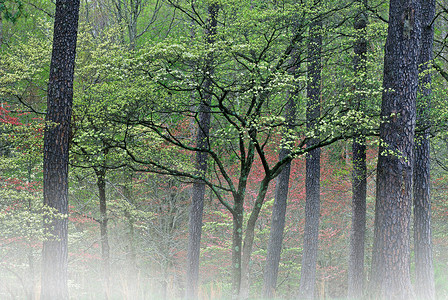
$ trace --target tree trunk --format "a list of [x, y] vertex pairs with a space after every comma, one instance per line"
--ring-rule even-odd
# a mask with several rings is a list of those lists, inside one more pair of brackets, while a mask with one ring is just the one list
[[414, 295], [412, 289], [410, 277], [410, 225], [411, 219], [414, 137], [416, 114], [416, 99], [418, 83], [418, 58], [421, 33], [421, 10], [420, 1], [390, 0], [388, 36], [385, 47], [384, 74], [383, 85], [384, 90], [382, 101], [381, 116], [383, 121], [380, 126], [380, 144], [377, 171], [377, 180], [374, 243], [372, 261], [370, 295], [376, 299], [413, 299]]
[[[126, 278], [127, 292], [127, 299], [134, 299], [138, 298], [138, 278], [137, 257], [135, 243], [135, 234], [134, 225], [135, 219], [132, 213], [126, 209], [124, 213], [126, 219], [128, 224], [128, 230], [127, 234], [128, 242], [126, 257], [126, 270], [127, 274]], [[125, 184], [123, 186], [123, 192], [124, 200], [133, 206], [134, 202], [132, 192], [128, 186], [132, 184], [132, 178], [128, 173], [124, 173], [125, 180]]]
[[[316, 279], [316, 267], [318, 248], [319, 220], [320, 212], [320, 148], [317, 148], [307, 153], [306, 158], [306, 191], [305, 222], [304, 239], [301, 269], [301, 275], [299, 291], [299, 299], [313, 299]], [[310, 25], [310, 40], [308, 46], [308, 56], [309, 60], [308, 65], [307, 104], [307, 110], [306, 114], [307, 122], [307, 129], [310, 131], [316, 128], [320, 114], [321, 78], [322, 21], [319, 20]], [[312, 136], [309, 140], [308, 147], [318, 144], [319, 140], [318, 136]], [[320, 1], [315, 1], [315, 5], [318, 5]]]
[[243, 235], [243, 215], [244, 211], [242, 199], [236, 198], [235, 200], [233, 220], [232, 245], [232, 272], [231, 270], [232, 278], [232, 299], [236, 299], [239, 297], [241, 282], [241, 263]]
[[258, 194], [254, 206], [247, 223], [246, 230], [243, 247], [243, 253], [241, 266], [242, 278], [240, 293], [240, 297], [239, 298], [244, 300], [249, 298], [250, 282], [250, 263], [255, 233], [255, 226], [264, 201], [271, 178], [270, 178], [268, 173], [260, 184]]
[[[287, 206], [287, 200], [289, 184], [291, 163], [287, 163], [277, 178], [275, 197], [271, 219], [271, 228], [269, 241], [267, 251], [266, 265], [264, 273], [263, 292], [263, 298], [271, 298], [275, 296], [278, 274], [279, 265], [281, 253], [285, 223], [285, 218]], [[289, 154], [289, 149], [282, 149], [279, 155], [280, 160]]]
[[[28, 292], [27, 290], [28, 296], [28, 300], [34, 300], [35, 298], [35, 288], [36, 284], [35, 275], [35, 261], [33, 252], [33, 248], [29, 243], [28, 248], [28, 277], [27, 281], [28, 285]], [[27, 166], [27, 179], [26, 183], [28, 184], [31, 182], [32, 176], [32, 171], [33, 165], [34, 164], [30, 163]], [[28, 211], [31, 215], [32, 211], [32, 201], [29, 197], [28, 202]], [[30, 227], [30, 223], [28, 221], [27, 223], [27, 227]]]
[[353, 168], [352, 189], [353, 193], [352, 204], [352, 226], [350, 240], [350, 254], [348, 274], [348, 299], [359, 299], [363, 296], [364, 280], [364, 250], [365, 240], [366, 218], [366, 150], [365, 139], [361, 137], [361, 140], [355, 139], [352, 146], [353, 156]]
[[73, 82], [79, 10], [79, 0], [57, 0], [55, 16], [53, 45], [48, 88], [47, 109], [46, 121], [53, 123], [46, 126], [44, 137], [44, 159], [43, 166], [44, 184], [43, 188], [44, 198], [44, 204], [56, 210], [62, 216], [46, 216], [44, 224], [45, 232], [51, 235], [43, 244], [41, 299], [68, 299], [67, 265], [68, 209], [68, 171], [70, 132], [73, 94]]
[[97, 179], [97, 185], [99, 194], [100, 214], [100, 234], [102, 250], [103, 277], [105, 293], [105, 298], [108, 299], [109, 298], [110, 278], [110, 250], [108, 238], [108, 224], [106, 190], [106, 186], [105, 177], [106, 173], [105, 169], [99, 170], [101, 171], [96, 171]]
[[[200, 247], [205, 189], [205, 182], [198, 180], [193, 183], [192, 197], [192, 201], [189, 219], [189, 240], [187, 258], [186, 299], [197, 299], [197, 295], [199, 282], [199, 263]], [[213, 73], [213, 68], [212, 66], [213, 58], [211, 55], [206, 58], [206, 68], [208, 72], [203, 86], [205, 93], [198, 110], [199, 114], [199, 122], [197, 131], [196, 146], [197, 149], [206, 149], [209, 147], [208, 142], [211, 115], [210, 110], [211, 96], [210, 91], [212, 83], [210, 77]], [[208, 44], [213, 44], [215, 41], [217, 22], [218, 4], [209, 4], [208, 11], [209, 16], [207, 21], [206, 36]], [[207, 153], [200, 151], [196, 151], [196, 167], [198, 176], [205, 176], [207, 169]]]
[[[279, 263], [280, 261], [285, 223], [285, 218], [287, 206], [287, 200], [289, 188], [289, 184], [291, 163], [287, 163], [278, 176], [277, 180], [274, 204], [271, 219], [271, 226], [270, 237], [267, 250], [266, 266], [264, 271], [263, 294], [263, 298], [272, 298], [275, 292], [277, 283]], [[295, 120], [296, 108], [296, 104], [294, 100], [297, 94], [295, 92], [291, 94], [285, 109], [286, 132], [294, 128], [293, 124]], [[287, 146], [282, 148], [279, 154], [279, 161], [283, 159], [290, 154], [290, 150]], [[295, 68], [291, 71], [295, 75], [296, 71]], [[291, 140], [286, 137], [287, 141]]]
[[3, 40], [3, 21], [2, 16], [3, 18], [1, 11], [0, 13], [0, 49], [2, 48]]
[[[244, 162], [241, 167], [240, 175], [237, 192], [233, 195], [234, 203], [232, 214], [233, 222], [232, 245], [232, 298], [236, 299], [240, 298], [242, 278], [242, 257], [243, 235], [243, 227], [244, 205], [247, 183], [252, 165], [254, 161], [254, 157], [255, 147], [253, 143], [249, 143], [249, 146], [247, 150], [247, 155], [243, 152], [244, 148], [240, 148], [242, 155], [246, 155]], [[240, 133], [240, 145], [244, 145], [244, 136]], [[249, 133], [255, 141], [255, 135], [253, 135], [254, 131]]]
[[430, 191], [430, 167], [429, 114], [431, 107], [431, 75], [428, 71], [432, 60], [433, 40], [434, 32], [433, 21], [435, 14], [435, 0], [422, 0], [422, 35], [421, 46], [418, 65], [419, 65], [419, 72], [424, 76], [420, 78], [419, 87], [419, 96], [417, 106], [417, 126], [423, 131], [417, 131], [416, 136], [414, 171], [414, 239], [415, 263], [415, 288], [417, 299], [435, 299], [435, 290], [433, 264], [431, 234], [431, 214]]
[[[354, 138], [352, 146], [353, 158], [353, 165], [352, 188], [353, 193], [352, 200], [352, 226], [350, 240], [350, 254], [348, 274], [348, 299], [359, 299], [363, 296], [364, 280], [364, 252], [366, 219], [366, 190], [367, 184], [366, 151], [365, 138], [360, 131], [357, 137]], [[355, 89], [360, 90], [364, 89], [363, 83], [365, 82], [367, 43], [364, 37], [367, 24], [367, 16], [365, 12], [367, 5], [367, 0], [358, 1], [362, 7], [359, 11], [355, 19], [354, 28], [359, 36], [354, 46], [354, 70], [356, 82]], [[362, 96], [357, 96], [356, 102], [356, 109], [361, 111], [361, 107], [365, 107], [364, 102], [366, 99]]]
[[128, 28], [129, 42], [129, 46], [130, 50], [135, 50], [137, 35], [137, 16], [136, 16], [134, 11], [132, 11], [130, 15], [130, 18], [128, 22]]

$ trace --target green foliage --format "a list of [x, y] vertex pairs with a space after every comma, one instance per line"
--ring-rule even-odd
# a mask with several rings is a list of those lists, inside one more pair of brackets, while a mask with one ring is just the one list
[[16, 22], [18, 18], [20, 18], [23, 12], [23, 5], [22, 1], [18, 0], [0, 0], [0, 13], [7, 21]]
[[[207, 42], [207, 8], [211, 1], [142, 1], [134, 20], [129, 6], [127, 14], [118, 15], [117, 4], [130, 5], [128, 1], [107, 0], [102, 2], [83, 2], [77, 49], [70, 160], [70, 267], [76, 279], [73, 285], [81, 297], [89, 284], [101, 296], [96, 279], [81, 286], [77, 279], [87, 273], [92, 276], [101, 271], [97, 182], [99, 173], [104, 172], [108, 209], [112, 267], [116, 274], [112, 295], [133, 298], [124, 292], [128, 287], [123, 271], [134, 261], [143, 267], [132, 270], [151, 286], [160, 286], [153, 295], [179, 296], [185, 258], [190, 185], [196, 179], [205, 178], [208, 185], [201, 260], [204, 295], [225, 296], [230, 289], [227, 279], [232, 267], [230, 261], [232, 216], [228, 210], [235, 202], [234, 196], [242, 179], [242, 167], [252, 152], [254, 156], [244, 193], [244, 217], [246, 222], [253, 208], [261, 179], [268, 173], [274, 178], [284, 163], [277, 160], [280, 146], [288, 146], [292, 152], [295, 176], [291, 184], [290, 201], [280, 273], [279, 295], [294, 295], [298, 282], [303, 224], [304, 196], [302, 156], [309, 138], [319, 137], [324, 145], [338, 141], [326, 149], [322, 176], [323, 202], [318, 281], [327, 288], [327, 295], [340, 297], [344, 294], [348, 226], [350, 221], [349, 186], [351, 162], [345, 158], [350, 154], [349, 141], [354, 134], [376, 135], [381, 120], [379, 116], [382, 87], [382, 63], [387, 24], [375, 17], [387, 18], [388, 2], [370, 0], [369, 22], [366, 31], [354, 31], [352, 21], [358, 10], [353, 1], [324, 1], [317, 8], [312, 1], [219, 1], [218, 26], [214, 44]], [[44, 122], [29, 112], [44, 112], [51, 51], [53, 3], [48, 1], [29, 1], [31, 5], [2, 0], [0, 8], [4, 20], [13, 21], [4, 25], [7, 46], [1, 49], [0, 82], [0, 99], [5, 105], [0, 116], [1, 175], [0, 206], [1, 254], [7, 255], [20, 248], [19, 254], [25, 254], [31, 246], [34, 255], [38, 253], [43, 234], [41, 227], [42, 217], [47, 213], [40, 203], [42, 136]], [[436, 272], [441, 296], [447, 292], [442, 279], [446, 271], [439, 262], [446, 260], [443, 250], [446, 244], [446, 158], [447, 82], [436, 71], [447, 70], [442, 40], [434, 74], [431, 119], [433, 125], [433, 173], [434, 185]], [[305, 120], [308, 25], [319, 15], [323, 15], [322, 114], [313, 130], [307, 130]], [[259, 293], [268, 237], [274, 186], [272, 181], [257, 222], [252, 266], [253, 294]], [[210, 97], [212, 120], [209, 142], [207, 174], [197, 174], [192, 158], [196, 152], [196, 131], [199, 122], [197, 108]], [[369, 42], [366, 71], [354, 76], [352, 46], [362, 36]], [[296, 104], [296, 123], [286, 131], [285, 103], [293, 96]], [[373, 219], [374, 177], [369, 183], [369, 220]], [[26, 270], [27, 263], [17, 255], [12, 260], [15, 269]], [[376, 157], [375, 153], [369, 155], [369, 174], [373, 173]], [[27, 111], [27, 114], [11, 118], [10, 111]], [[368, 141], [369, 149], [380, 143], [371, 137]], [[435, 35], [441, 36], [444, 31], [439, 28]], [[363, 102], [356, 108], [356, 101], [361, 98]]]

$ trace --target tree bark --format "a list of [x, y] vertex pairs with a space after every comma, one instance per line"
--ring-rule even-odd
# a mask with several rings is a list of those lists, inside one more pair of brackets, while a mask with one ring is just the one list
[[1, 11], [0, 14], [0, 50], [3, 44], [3, 17]]
[[241, 266], [242, 274], [242, 278], [240, 294], [239, 298], [244, 300], [249, 298], [250, 282], [250, 263], [253, 246], [254, 239], [255, 235], [255, 226], [265, 198], [271, 178], [268, 173], [260, 184], [259, 190], [257, 196], [254, 206], [247, 223], [245, 236], [243, 246], [243, 253]]
[[411, 200], [412, 186], [414, 140], [416, 113], [416, 99], [418, 84], [418, 58], [421, 33], [421, 10], [420, 1], [390, 0], [388, 36], [385, 47], [384, 74], [383, 85], [384, 90], [382, 100], [381, 116], [383, 121], [380, 126], [380, 144], [377, 171], [377, 179], [374, 242], [372, 261], [370, 295], [376, 299], [414, 299], [410, 277], [410, 229], [412, 198]]
[[52, 235], [43, 242], [43, 249], [41, 299], [68, 299], [67, 265], [68, 209], [68, 173], [70, 130], [73, 94], [73, 82], [78, 23], [79, 9], [79, 0], [57, 0], [55, 16], [53, 44], [48, 90], [46, 121], [53, 123], [47, 125], [44, 136], [44, 160], [43, 164], [44, 182], [43, 192], [44, 196], [44, 204], [56, 210], [62, 216], [46, 216], [44, 224], [45, 233]]
[[135, 50], [136, 43], [137, 37], [137, 24], [139, 13], [139, 6], [141, 5], [141, 1], [137, 0], [135, 4], [134, 1], [131, 1], [129, 10], [129, 18], [127, 23], [128, 29], [129, 41], [129, 45], [131, 50]]
[[[363, 296], [364, 280], [364, 252], [366, 219], [366, 190], [367, 184], [366, 151], [365, 138], [362, 134], [362, 132], [358, 132], [358, 136], [354, 138], [352, 146], [353, 158], [353, 165], [352, 188], [353, 193], [352, 200], [352, 226], [350, 240], [350, 254], [348, 274], [348, 299], [359, 299]], [[355, 89], [359, 90], [363, 90], [363, 82], [365, 82], [367, 43], [364, 36], [367, 25], [367, 16], [365, 12], [367, 7], [367, 0], [359, 0], [361, 7], [355, 18], [354, 28], [359, 35], [354, 47], [354, 69], [356, 84]], [[359, 112], [364, 105], [365, 97], [361, 96], [357, 96], [356, 103], [356, 108]]]
[[[277, 179], [275, 197], [271, 219], [271, 228], [267, 251], [266, 265], [264, 273], [263, 292], [263, 298], [272, 298], [275, 292], [277, 283], [279, 263], [280, 261], [285, 223], [285, 219], [289, 186], [291, 163], [287, 163], [279, 174]], [[296, 107], [295, 98], [297, 94], [295, 91], [290, 94], [288, 102], [285, 108], [285, 114], [286, 130], [284, 138], [288, 141], [291, 141], [287, 136], [287, 131], [294, 129], [293, 123], [295, 122]], [[291, 153], [290, 148], [287, 146], [282, 148], [279, 154], [279, 162]], [[290, 70], [294, 75], [297, 75], [296, 66]]]
[[350, 241], [350, 256], [348, 274], [348, 299], [358, 299], [362, 297], [364, 285], [364, 250], [365, 240], [366, 218], [366, 150], [365, 139], [361, 137], [361, 140], [355, 139], [352, 146], [353, 156], [353, 168], [352, 189], [353, 193], [352, 202], [352, 225]]
[[[242, 263], [243, 229], [244, 203], [248, 179], [254, 159], [255, 148], [254, 143], [249, 143], [249, 146], [247, 150], [247, 155], [243, 152], [244, 148], [240, 148], [242, 155], [246, 155], [241, 166], [237, 192], [233, 194], [234, 204], [232, 214], [233, 222], [232, 245], [232, 298], [236, 299], [240, 298], [242, 278]], [[244, 145], [244, 136], [240, 133], [240, 145]], [[255, 135], [252, 130], [251, 136], [255, 141]]]
[[[189, 219], [189, 240], [187, 258], [186, 299], [197, 299], [197, 295], [199, 282], [199, 263], [200, 247], [205, 189], [205, 183], [200, 180], [194, 181], [192, 192], [192, 201]], [[206, 59], [206, 78], [203, 87], [205, 94], [198, 109], [199, 117], [199, 121], [196, 140], [196, 148], [200, 150], [209, 148], [208, 141], [210, 127], [211, 113], [210, 107], [211, 99], [210, 89], [212, 84], [210, 76], [213, 74], [213, 67], [212, 66], [213, 58], [210, 54]], [[217, 22], [217, 17], [219, 6], [215, 3], [211, 3], [208, 8], [208, 16], [206, 31], [206, 42], [211, 45], [215, 42]], [[207, 169], [207, 152], [196, 151], [196, 168], [198, 176], [205, 176]]]
[[[138, 298], [137, 289], [138, 291], [138, 279], [137, 256], [135, 242], [135, 232], [134, 228], [135, 218], [130, 210], [126, 209], [125, 208], [124, 215], [127, 220], [128, 229], [127, 234], [127, 243], [128, 241], [126, 256], [126, 268], [125, 272], [127, 273], [126, 277], [127, 293], [129, 299], [134, 299]], [[132, 183], [132, 175], [124, 171], [123, 176], [125, 178], [125, 182], [123, 186], [122, 185], [124, 198], [123, 200], [128, 202], [132, 207], [135, 203], [133, 196], [132, 191], [129, 187]]]
[[242, 275], [241, 266], [242, 248], [243, 242], [243, 216], [244, 210], [243, 206], [244, 196], [235, 198], [233, 221], [232, 244], [232, 299], [237, 299], [239, 296], [241, 284], [241, 279]]
[[100, 218], [99, 222], [100, 226], [100, 234], [102, 250], [103, 277], [105, 293], [105, 298], [108, 299], [109, 298], [110, 278], [110, 248], [108, 238], [108, 223], [107, 208], [106, 187], [106, 183], [105, 178], [106, 172], [105, 168], [100, 170], [96, 171], [97, 179], [97, 186], [99, 194], [100, 214]]
[[[319, 219], [320, 213], [320, 148], [317, 148], [307, 153], [306, 158], [306, 180], [305, 184], [306, 192], [305, 219], [304, 241], [303, 246], [301, 270], [301, 275], [299, 291], [299, 299], [313, 299], [316, 279], [316, 268], [318, 249]], [[321, 79], [322, 23], [319, 19], [310, 25], [310, 40], [308, 46], [308, 56], [309, 60], [308, 67], [307, 100], [307, 110], [306, 115], [308, 132], [316, 129], [320, 113]], [[311, 147], [319, 143], [318, 133], [314, 133], [306, 147]], [[320, 1], [315, 1], [315, 6], [319, 5]]]
[[435, 299], [435, 291], [432, 250], [431, 233], [431, 214], [430, 191], [430, 167], [429, 114], [431, 107], [431, 76], [429, 70], [432, 59], [434, 30], [433, 21], [435, 14], [435, 0], [422, 0], [422, 33], [421, 46], [418, 65], [419, 65], [419, 72], [422, 76], [419, 83], [419, 97], [417, 100], [417, 125], [420, 130], [416, 132], [416, 137], [414, 169], [414, 239], [415, 263], [415, 291], [418, 299]]
[[[278, 272], [282, 246], [286, 212], [287, 206], [287, 198], [289, 189], [290, 169], [292, 164], [288, 163], [284, 167], [277, 179], [275, 197], [271, 219], [271, 228], [269, 241], [267, 251], [266, 265], [264, 273], [263, 292], [263, 298], [271, 298], [275, 296], [275, 293], [277, 284]], [[279, 160], [280, 160], [287, 156], [290, 151], [284, 148], [281, 151], [279, 155]]]

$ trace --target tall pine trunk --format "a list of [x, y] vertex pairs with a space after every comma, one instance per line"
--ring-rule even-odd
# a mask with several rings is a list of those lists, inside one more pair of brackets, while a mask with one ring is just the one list
[[410, 229], [412, 201], [411, 197], [412, 189], [414, 138], [416, 114], [416, 100], [418, 84], [418, 58], [421, 33], [421, 2], [414, 0], [390, 0], [389, 25], [385, 49], [383, 89], [381, 116], [383, 121], [380, 126], [380, 144], [377, 171], [377, 180], [375, 218], [374, 241], [372, 261], [370, 295], [376, 299], [414, 299], [410, 276]]
[[431, 214], [430, 191], [430, 164], [429, 117], [431, 106], [431, 76], [429, 70], [432, 59], [434, 30], [433, 21], [435, 14], [435, 0], [422, 0], [422, 35], [419, 59], [419, 72], [421, 75], [419, 85], [419, 97], [417, 101], [417, 126], [419, 127], [416, 136], [414, 171], [414, 239], [415, 263], [415, 288], [417, 299], [435, 299], [435, 293], [433, 263], [431, 235]]
[[[277, 282], [279, 265], [281, 253], [285, 223], [289, 186], [291, 163], [287, 163], [283, 168], [277, 178], [275, 197], [271, 218], [271, 228], [267, 251], [266, 266], [264, 271], [263, 294], [263, 298], [272, 298], [275, 294]], [[290, 93], [287, 105], [285, 107], [285, 118], [286, 126], [283, 139], [289, 143], [291, 139], [288, 136], [288, 131], [294, 128], [296, 109], [296, 102], [297, 92], [295, 91]], [[279, 154], [279, 162], [291, 153], [287, 142], [286, 146], [283, 146]], [[290, 72], [296, 77], [298, 68], [294, 62], [295, 67], [291, 68]], [[295, 60], [296, 56], [294, 53], [293, 60]]]
[[[197, 299], [199, 280], [199, 265], [200, 245], [202, 229], [202, 223], [205, 189], [205, 183], [200, 180], [194, 181], [192, 192], [192, 201], [189, 218], [189, 239], [187, 259], [186, 299]], [[206, 59], [205, 74], [206, 78], [203, 86], [204, 92], [204, 96], [198, 109], [199, 119], [196, 141], [196, 148], [201, 150], [209, 147], [208, 142], [211, 114], [210, 106], [211, 102], [211, 95], [210, 91], [212, 87], [211, 77], [213, 74], [213, 58], [211, 53]], [[218, 6], [216, 3], [210, 3], [208, 9], [208, 17], [206, 26], [206, 42], [211, 45], [215, 42], [217, 22]], [[196, 151], [196, 165], [197, 175], [204, 176], [207, 170], [207, 152]]]
[[[364, 251], [365, 239], [366, 217], [366, 190], [367, 184], [366, 151], [365, 138], [360, 131], [352, 142], [353, 162], [352, 189], [353, 193], [352, 200], [352, 226], [350, 240], [350, 253], [348, 273], [348, 295], [349, 299], [358, 299], [362, 297], [364, 284]], [[363, 83], [365, 82], [367, 43], [365, 38], [367, 23], [367, 17], [366, 12], [367, 4], [367, 0], [359, 0], [360, 8], [355, 18], [354, 27], [358, 36], [354, 46], [354, 69], [356, 84], [355, 89], [363, 91]], [[356, 105], [355, 109], [359, 111], [365, 106], [365, 97], [361, 96], [357, 93]]]
[[44, 136], [44, 153], [43, 166], [44, 184], [43, 188], [44, 204], [54, 209], [61, 215], [56, 217], [52, 216], [46, 216], [44, 224], [45, 232], [50, 235], [43, 244], [41, 299], [61, 300], [68, 299], [68, 284], [67, 279], [68, 251], [67, 247], [68, 237], [68, 173], [70, 130], [73, 96], [73, 83], [76, 47], [79, 10], [79, 0], [56, 0], [53, 45], [48, 88], [46, 121], [52, 123], [47, 125]]
[[[320, 148], [317, 148], [307, 153], [306, 158], [306, 180], [305, 184], [306, 190], [305, 223], [300, 285], [299, 290], [299, 299], [313, 299], [316, 280], [316, 268], [318, 249], [319, 219], [320, 213]], [[307, 107], [306, 117], [307, 121], [307, 130], [310, 131], [316, 129], [320, 113], [321, 79], [322, 24], [322, 20], [318, 19], [310, 25], [310, 40], [308, 46], [308, 60]], [[307, 144], [307, 147], [311, 147], [319, 143], [319, 138], [315, 132]], [[315, 0], [316, 7], [320, 4], [320, 0]]]

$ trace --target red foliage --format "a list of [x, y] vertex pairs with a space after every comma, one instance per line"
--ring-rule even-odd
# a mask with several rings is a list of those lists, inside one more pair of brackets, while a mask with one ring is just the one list
[[[0, 112], [0, 122], [5, 124], [16, 125], [23, 125], [18, 117], [11, 116], [11, 111], [7, 109], [11, 107], [9, 105], [5, 103], [1, 103]], [[19, 116], [24, 114], [19, 113]]]

